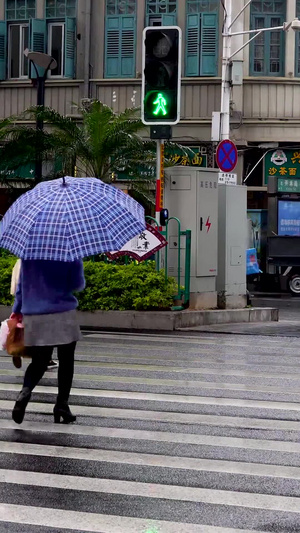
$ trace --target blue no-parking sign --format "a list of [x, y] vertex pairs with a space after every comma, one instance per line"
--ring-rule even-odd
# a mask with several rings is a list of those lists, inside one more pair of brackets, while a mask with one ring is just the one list
[[238, 157], [237, 149], [235, 144], [231, 140], [227, 139], [222, 141], [221, 141], [217, 148], [216, 155], [216, 161], [218, 166], [220, 170], [227, 173], [232, 171], [235, 167], [237, 163]]

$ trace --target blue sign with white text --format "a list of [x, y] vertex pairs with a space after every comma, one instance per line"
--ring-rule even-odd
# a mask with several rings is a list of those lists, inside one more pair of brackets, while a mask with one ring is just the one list
[[278, 203], [278, 235], [281, 236], [287, 235], [290, 236], [300, 236], [300, 202], [294, 201], [286, 201], [280, 200]]

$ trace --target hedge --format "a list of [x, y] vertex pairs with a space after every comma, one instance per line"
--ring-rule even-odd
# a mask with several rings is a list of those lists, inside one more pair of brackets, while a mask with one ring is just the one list
[[[121, 265], [101, 262], [85, 261], [84, 267], [86, 282], [86, 288], [83, 292], [76, 295], [79, 301], [79, 309], [83, 311], [108, 310], [144, 310], [169, 309], [173, 303], [173, 296], [177, 291], [177, 285], [173, 277], [166, 280], [163, 270], [157, 273], [154, 262], [136, 264], [133, 262], [127, 265]], [[13, 301], [10, 291], [11, 274], [16, 258], [9, 256], [0, 258], [0, 305], [11, 305]]]

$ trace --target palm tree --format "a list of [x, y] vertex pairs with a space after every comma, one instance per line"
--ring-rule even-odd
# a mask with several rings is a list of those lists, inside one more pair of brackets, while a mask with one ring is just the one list
[[[128, 182], [130, 188], [143, 197], [147, 204], [154, 204], [154, 174], [156, 159], [154, 142], [143, 140], [140, 134], [145, 127], [140, 118], [140, 110], [136, 108], [127, 109], [119, 114], [115, 113], [110, 107], [97, 100], [93, 100], [83, 107], [78, 107], [76, 119], [64, 116], [50, 108], [42, 106], [31, 107], [19, 116], [13, 116], [0, 122], [0, 141], [5, 141], [0, 151], [0, 176], [5, 176], [10, 171], [14, 170], [14, 177], [18, 177], [18, 169], [34, 162], [37, 158], [43, 162], [43, 180], [67, 175], [94, 176], [106, 182], [112, 181], [115, 174], [122, 173], [131, 177]], [[191, 150], [173, 143], [166, 144], [165, 166], [171, 166], [172, 153], [178, 149], [184, 152], [190, 159], [195, 155]], [[37, 121], [45, 123], [42, 130], [34, 128]], [[29, 184], [34, 186], [38, 180], [32, 179]]]
[[[73, 174], [75, 165], [79, 174], [93, 176], [109, 182], [111, 174], [119, 168], [138, 160], [144, 160], [146, 147], [139, 133], [144, 127], [139, 117], [139, 110], [135, 108], [126, 110], [119, 114], [114, 113], [112, 109], [98, 100], [91, 102], [89, 107], [78, 107], [79, 121], [75, 122], [72, 118], [63, 116], [50, 108], [39, 106], [30, 108], [18, 117], [12, 117], [4, 123], [2, 129], [0, 124], [0, 135], [6, 135], [6, 142], [1, 151], [1, 157], [0, 170], [15, 168], [33, 161], [37, 155], [45, 162], [56, 160], [60, 162], [63, 173]], [[41, 120], [46, 124], [43, 131], [34, 129], [31, 124]], [[28, 125], [20, 123], [26, 120]]]

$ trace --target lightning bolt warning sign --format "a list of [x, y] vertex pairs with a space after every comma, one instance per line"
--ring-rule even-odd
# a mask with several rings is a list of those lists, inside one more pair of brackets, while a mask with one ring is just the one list
[[207, 233], [209, 232], [211, 227], [210, 217], [210, 215], [207, 219], [205, 226], [207, 227]]

